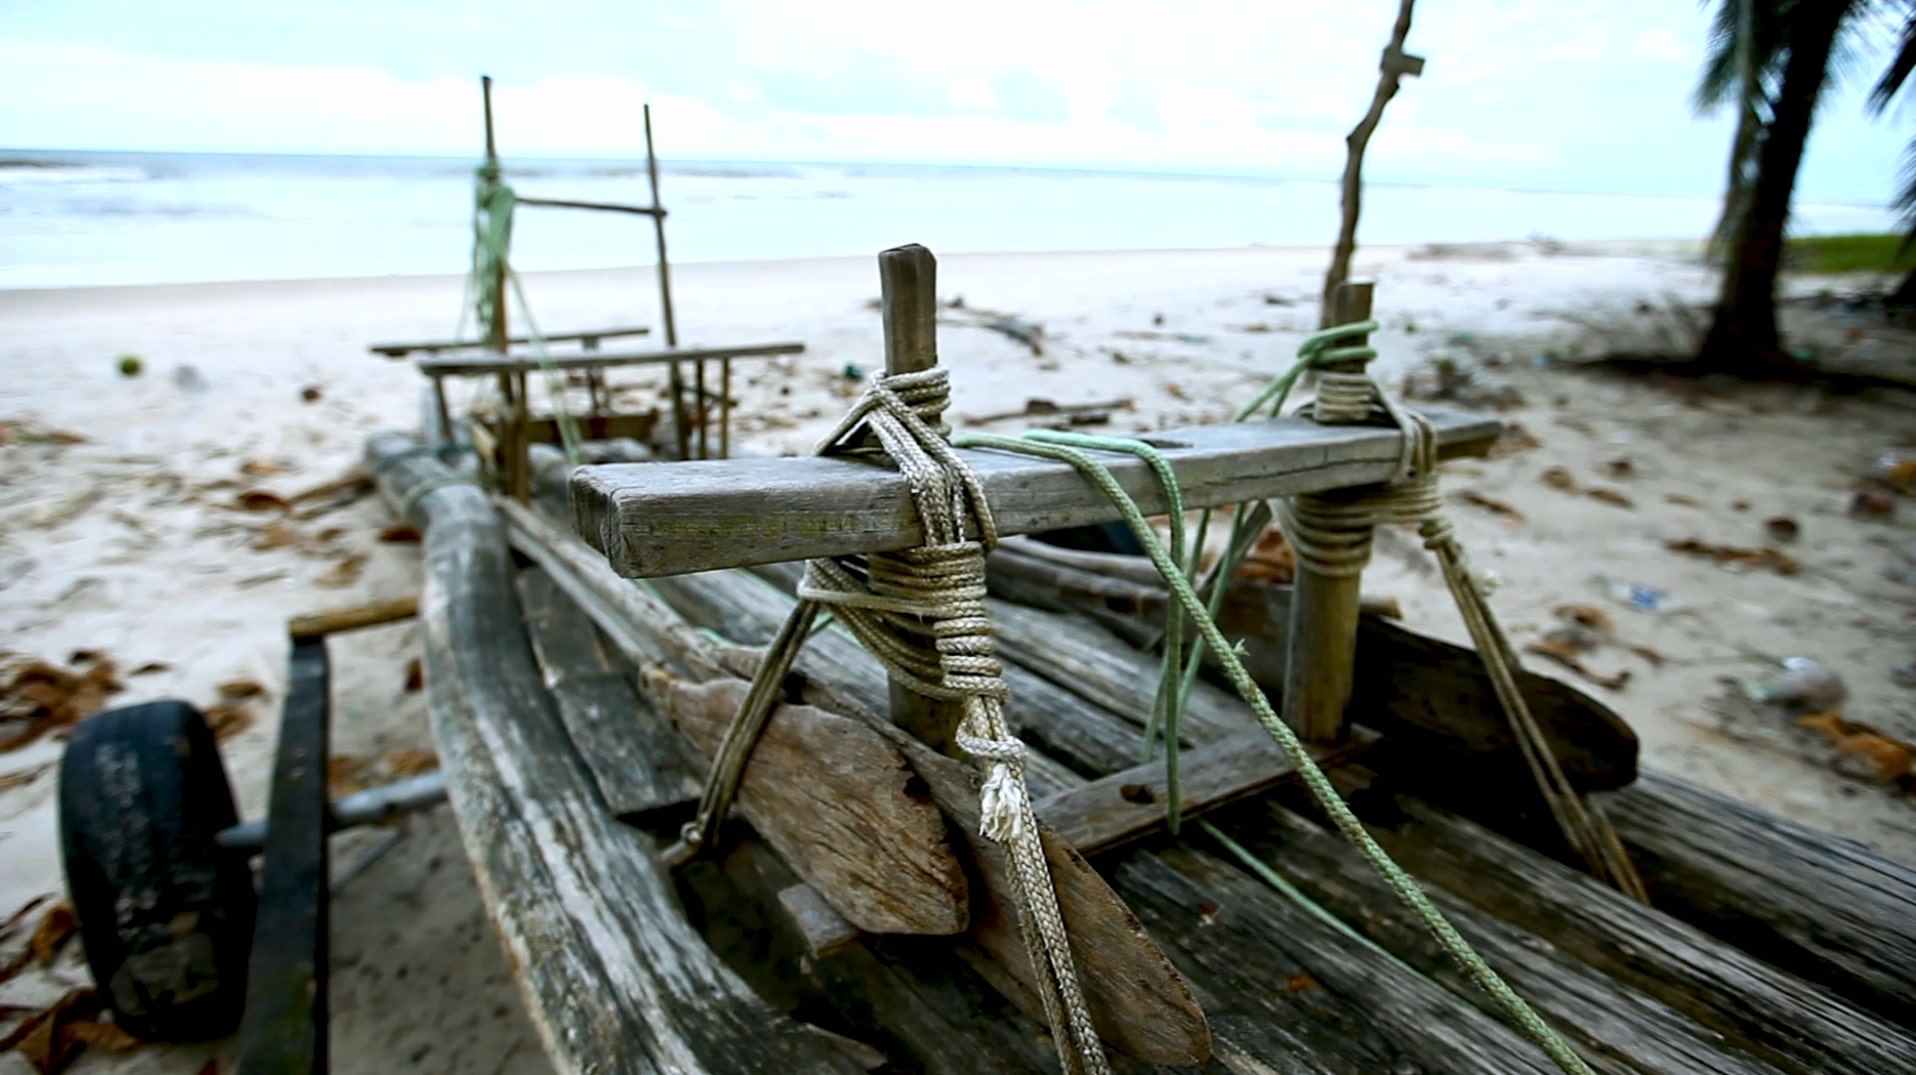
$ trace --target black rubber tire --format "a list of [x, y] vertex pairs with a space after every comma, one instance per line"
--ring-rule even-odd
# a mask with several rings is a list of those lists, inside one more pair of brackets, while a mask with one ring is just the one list
[[101, 713], [75, 727], [62, 761], [59, 792], [60, 825], [67, 885], [94, 981], [122, 1028], [142, 1039], [158, 1041], [205, 1040], [235, 1031], [244, 1007], [247, 969], [257, 905], [248, 855], [218, 847], [215, 836], [238, 821], [232, 794], [213, 736], [198, 710], [183, 701], [160, 701]]

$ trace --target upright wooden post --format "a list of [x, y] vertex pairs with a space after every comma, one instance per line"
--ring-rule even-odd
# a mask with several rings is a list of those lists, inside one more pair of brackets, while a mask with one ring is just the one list
[[[1346, 732], [1345, 715], [1352, 693], [1361, 586], [1361, 576], [1333, 577], [1318, 573], [1301, 560], [1296, 567], [1282, 717], [1309, 743], [1328, 744], [1340, 741]], [[1367, 282], [1345, 282], [1334, 291], [1334, 325], [1367, 320], [1371, 314], [1374, 284]], [[1356, 359], [1328, 367], [1339, 372], [1362, 373], [1365, 363]], [[1350, 345], [1367, 343], [1367, 336], [1351, 338]]]
[[[879, 256], [886, 373], [894, 374], [924, 371], [936, 367], [936, 259], [926, 247], [913, 244], [882, 251]], [[954, 735], [963, 704], [932, 699], [912, 691], [894, 676], [889, 687], [893, 722], [934, 748], [950, 754], [955, 748]]]
[[[525, 426], [527, 401], [523, 398], [524, 380], [503, 372], [497, 378], [502, 400], [500, 428], [499, 458], [507, 493], [522, 502], [529, 498], [529, 469], [526, 458], [529, 448]], [[507, 265], [502, 257], [492, 280], [483, 283], [491, 289], [493, 316], [488, 327], [488, 348], [503, 356], [509, 349]], [[482, 91], [487, 165], [494, 170], [499, 166], [491, 97], [492, 78], [482, 75]]]
[[1423, 58], [1407, 54], [1402, 50], [1411, 25], [1414, 0], [1401, 0], [1390, 43], [1385, 48], [1380, 65], [1380, 76], [1369, 111], [1347, 137], [1347, 161], [1342, 180], [1342, 214], [1340, 230], [1331, 265], [1327, 273], [1320, 309], [1320, 328], [1336, 324], [1335, 294], [1347, 278], [1356, 243], [1356, 233], [1361, 207], [1363, 157], [1369, 141], [1381, 120], [1385, 107], [1398, 91], [1402, 76], [1420, 77], [1425, 63]]
[[[671, 291], [658, 168], [654, 144], [649, 104], [643, 107], [644, 132], [646, 140], [648, 173], [654, 211], [652, 218], [655, 229], [658, 280], [667, 349], [675, 349], [678, 344]], [[684, 383], [680, 364], [674, 361], [670, 366], [670, 389], [673, 401], [674, 425], [678, 455], [681, 460], [689, 458], [689, 432], [684, 397]]]

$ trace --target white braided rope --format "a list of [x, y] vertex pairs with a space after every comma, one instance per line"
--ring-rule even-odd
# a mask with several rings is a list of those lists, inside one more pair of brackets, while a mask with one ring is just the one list
[[929, 697], [963, 703], [954, 740], [987, 772], [980, 791], [981, 835], [1007, 849], [1026, 947], [1063, 1068], [1067, 1075], [1108, 1075], [1109, 1068], [1076, 971], [1025, 780], [1023, 743], [1013, 735], [1003, 713], [1007, 696], [986, 610], [985, 556], [998, 537], [981, 485], [933, 424], [948, 402], [946, 374], [935, 370], [881, 376], [824, 441], [820, 454], [867, 450], [867, 433], [904, 474], [925, 530], [922, 547], [855, 560], [810, 560], [798, 596], [832, 607], [837, 618], [910, 689]]

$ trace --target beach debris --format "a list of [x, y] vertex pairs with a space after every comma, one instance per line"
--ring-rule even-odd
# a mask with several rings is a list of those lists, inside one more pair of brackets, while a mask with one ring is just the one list
[[203, 710], [203, 717], [217, 742], [222, 742], [251, 728], [256, 719], [252, 711], [244, 705], [236, 702], [222, 702]]
[[1131, 397], [1078, 404], [1061, 404], [1046, 398], [1034, 397], [1028, 399], [1022, 410], [1001, 412], [970, 419], [978, 425], [1017, 418], [1046, 417], [1059, 419], [1057, 426], [1078, 426], [1109, 423], [1114, 411], [1135, 411], [1135, 403]]
[[[0, 964], [0, 984], [10, 980], [32, 965], [50, 967], [62, 948], [77, 929], [77, 922], [71, 905], [63, 901], [55, 904], [46, 910], [24, 948]], [[42, 897], [22, 910], [8, 923], [12, 928], [34, 907], [47, 898]]]
[[1631, 674], [1628, 669], [1622, 669], [1612, 675], [1606, 676], [1593, 670], [1583, 663], [1577, 649], [1568, 643], [1545, 638], [1528, 644], [1524, 647], [1526, 652], [1546, 657], [1571, 670], [1590, 683], [1609, 690], [1621, 690], [1629, 681]]
[[50, 733], [59, 733], [104, 708], [107, 696], [123, 689], [113, 660], [94, 654], [77, 670], [15, 653], [0, 651], [0, 753], [16, 750]]
[[1895, 511], [1895, 503], [1890, 497], [1878, 492], [1867, 490], [1857, 490], [1853, 495], [1845, 513], [1851, 518], [1858, 520], [1886, 520], [1893, 519]]
[[1269, 292], [1262, 294], [1262, 300], [1265, 305], [1274, 306], [1292, 306], [1297, 305], [1299, 300]]
[[1610, 477], [1614, 479], [1626, 479], [1636, 476], [1634, 462], [1626, 456], [1606, 461], [1605, 468]]
[[383, 543], [396, 544], [415, 544], [421, 541], [423, 536], [417, 527], [408, 523], [401, 523], [388, 526], [381, 530], [378, 536], [378, 540]]
[[1618, 490], [1607, 487], [1593, 487], [1585, 491], [1587, 497], [1616, 506], [1626, 508], [1633, 508], [1634, 504], [1627, 495]]
[[138, 354], [127, 353], [120, 355], [116, 361], [116, 366], [120, 374], [125, 377], [137, 377], [143, 370], [143, 361]]
[[243, 679], [223, 682], [215, 688], [224, 700], [237, 701], [258, 697], [267, 693], [266, 687], [256, 681]]
[[291, 503], [284, 497], [268, 490], [255, 489], [240, 493], [234, 500], [234, 506], [242, 510], [251, 511], [290, 511]]
[[1523, 452], [1541, 447], [1543, 443], [1518, 422], [1511, 422], [1506, 424], [1496, 441], [1490, 447], [1486, 457], [1493, 459], [1503, 458]]
[[1679, 493], [1666, 493], [1663, 500], [1668, 504], [1692, 507], [1702, 507], [1701, 503], [1693, 497]]
[[402, 779], [421, 775], [440, 769], [440, 760], [435, 751], [416, 749], [400, 749], [389, 752], [383, 756], [382, 761], [387, 777], [391, 779]]
[[1796, 656], [1780, 660], [1781, 673], [1770, 680], [1743, 680], [1738, 684], [1744, 696], [1755, 702], [1801, 713], [1810, 713], [1837, 710], [1847, 695], [1847, 686], [1839, 675], [1814, 659]]
[[1236, 570], [1235, 577], [1244, 580], [1282, 585], [1294, 582], [1296, 562], [1294, 553], [1280, 528], [1273, 523], [1258, 539], [1251, 549], [1247, 551]]
[[1734, 512], [1747, 512], [1751, 507], [1750, 501], [1742, 499], [1733, 500], [1730, 506]]
[[1577, 486], [1576, 480], [1568, 468], [1560, 465], [1554, 465], [1547, 468], [1541, 473], [1540, 477], [1544, 484], [1561, 491], [1574, 491]]
[[1594, 605], [1579, 603], [1573, 603], [1556, 606], [1552, 611], [1553, 615], [1573, 625], [1594, 632], [1602, 639], [1613, 638], [1615, 633], [1614, 622], [1605, 611]]
[[1677, 553], [1711, 559], [1727, 566], [1742, 569], [1770, 569], [1783, 576], [1796, 575], [1800, 570], [1800, 564], [1792, 557], [1777, 550], [1767, 548], [1755, 549], [1715, 544], [1691, 538], [1665, 540], [1664, 548]]
[[1262, 322], [1257, 322], [1238, 325], [1227, 325], [1226, 330], [1249, 334], [1264, 334], [1276, 331], [1270, 324]]
[[1800, 524], [1793, 518], [1786, 516], [1775, 516], [1765, 521], [1765, 530], [1772, 541], [1779, 543], [1790, 543], [1796, 541], [1800, 535]]
[[53, 894], [47, 893], [30, 899], [0, 924], [0, 941], [4, 941], [12, 936], [37, 908], [53, 898]]
[[255, 551], [264, 551], [291, 546], [301, 541], [298, 532], [285, 522], [275, 521], [262, 529], [248, 547]]
[[425, 682], [422, 658], [415, 656], [408, 661], [405, 674], [404, 689], [407, 693], [415, 693], [423, 689]]
[[30, 785], [42, 775], [51, 770], [54, 762], [47, 762], [40, 765], [12, 772], [0, 773], [0, 793]]
[[319, 386], [310, 385], [302, 387], [300, 394], [302, 401], [309, 404], [317, 402], [322, 399], [322, 390]]
[[1644, 584], [1615, 580], [1599, 573], [1594, 580], [1604, 588], [1607, 595], [1617, 602], [1642, 612], [1670, 612], [1682, 607], [1682, 603], [1666, 592]]
[[1506, 519], [1513, 525], [1524, 522], [1524, 517], [1520, 511], [1508, 503], [1491, 497], [1475, 490], [1463, 490], [1457, 495], [1460, 500], [1471, 505], [1482, 508]]
[[250, 477], [270, 477], [282, 473], [283, 469], [280, 465], [272, 461], [255, 459], [245, 461], [239, 468], [242, 475]]
[[1525, 401], [1523, 394], [1512, 386], [1489, 379], [1482, 372], [1452, 357], [1439, 355], [1428, 359], [1425, 364], [1406, 375], [1401, 387], [1404, 396], [1412, 399], [1453, 402], [1470, 409], [1485, 410], [1504, 410], [1522, 406]]
[[1849, 768], [1859, 762], [1866, 767], [1865, 774], [1882, 783], [1897, 784], [1905, 793], [1916, 793], [1916, 774], [1911, 773], [1916, 764], [1916, 749], [1912, 745], [1864, 724], [1845, 720], [1840, 713], [1832, 709], [1798, 717], [1795, 722], [1798, 728], [1820, 736], [1834, 745], [1836, 749], [1832, 762], [1840, 769]]
[[846, 363], [842, 370], [841, 379], [848, 382], [858, 382], [863, 380], [866, 375], [866, 371], [863, 366], [855, 363]]
[[298, 492], [288, 498], [291, 505], [299, 509], [294, 517], [300, 520], [313, 519], [355, 502], [372, 492], [374, 485], [371, 472], [362, 466], [355, 466], [340, 476]]
[[61, 446], [85, 443], [88, 439], [79, 434], [63, 430], [45, 427], [26, 420], [0, 420], [0, 446], [8, 446], [16, 444], [46, 444]]
[[358, 580], [369, 558], [364, 553], [352, 553], [340, 560], [329, 570], [313, 580], [315, 585], [330, 588], [343, 588], [351, 585]]
[[47, 1007], [28, 1016], [26, 1020], [0, 1040], [0, 1053], [17, 1051], [40, 1075], [53, 1075], [64, 1070], [89, 1046], [113, 1052], [126, 1052], [140, 1047], [143, 1043], [112, 1022], [104, 1021], [106, 1006], [95, 989], [81, 988], [71, 990]]

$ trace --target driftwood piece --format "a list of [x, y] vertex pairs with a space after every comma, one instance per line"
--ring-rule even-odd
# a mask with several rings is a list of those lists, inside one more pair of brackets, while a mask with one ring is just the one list
[[[573, 527], [627, 576], [650, 577], [753, 564], [907, 549], [925, 540], [905, 481], [898, 471], [850, 459], [803, 457], [581, 467], [573, 476]], [[1394, 475], [1402, 445], [1398, 431], [1363, 427], [1321, 427], [1307, 420], [1279, 419], [1164, 431], [1149, 438], [1176, 470], [1187, 506], [1198, 507], [1380, 482]], [[960, 450], [985, 490], [1001, 534], [1014, 534], [1114, 521], [1120, 513], [1095, 486], [1066, 463], [1001, 452]], [[1443, 457], [1481, 453], [1501, 430], [1496, 419], [1430, 411]], [[1112, 474], [1148, 515], [1167, 511], [1164, 490], [1145, 461], [1116, 454], [1108, 460]], [[712, 538], [750, 534], [750, 543]]]
[[[1209, 1040], [1203, 1016], [1182, 979], [1099, 876], [1063, 842], [1047, 831], [1044, 844], [1100, 1031], [1115, 1049], [1159, 1063], [1195, 1063], [1208, 1053]], [[672, 607], [615, 575], [580, 545], [557, 539], [549, 546], [533, 535], [554, 529], [527, 509], [506, 506], [519, 538], [552, 565], [576, 564], [580, 571], [561, 584], [591, 594], [593, 614], [608, 616], [607, 637], [655, 660], [674, 662], [698, 676], [749, 677], [763, 654], [740, 647], [717, 645], [699, 635], [694, 627], [715, 628], [747, 637], [773, 632], [792, 602], [769, 582], [744, 572], [723, 572], [655, 582]], [[995, 846], [977, 838], [977, 775], [971, 767], [933, 752], [880, 718], [859, 695], [886, 698], [882, 673], [858, 692], [841, 687], [844, 668], [834, 660], [864, 653], [848, 641], [825, 631], [811, 641], [795, 665], [806, 703], [859, 719], [886, 736], [924, 780], [975, 856], [969, 942], [996, 976], [992, 982], [1015, 1000], [1032, 996], [1020, 983], [1030, 972], [1015, 922], [991, 895], [1010, 890]], [[1057, 777], [1077, 784], [1067, 772]]]
[[418, 595], [408, 595], [403, 597], [382, 600], [356, 606], [297, 616], [289, 622], [289, 634], [295, 641], [378, 626], [414, 617], [418, 613]]
[[861, 1069], [770, 1008], [716, 958], [686, 920], [648, 837], [615, 821], [562, 730], [520, 623], [509, 555], [496, 513], [478, 488], [451, 483], [447, 469], [402, 437], [378, 437], [367, 448], [387, 496], [411, 507], [411, 520], [428, 530], [421, 619], [431, 692], [429, 711], [452, 803], [475, 874], [548, 1054], [560, 1072], [854, 1072]]
[[[1770, 1075], [1782, 1069], [1724, 1043], [1714, 1029], [1698, 1025], [1687, 1013], [1614, 978], [1567, 951], [1446, 891], [1431, 891], [1432, 899], [1474, 949], [1598, 1071], [1618, 1075], [1682, 1075], [1705, 1071], [1721, 1075]], [[1257, 820], [1242, 837], [1247, 847], [1314, 901], [1416, 970], [1497, 1019], [1506, 1019], [1494, 1003], [1463, 974], [1422, 923], [1347, 842], [1281, 806], [1253, 812]]]
[[[1162, 759], [1104, 776], [1036, 803], [1036, 813], [1083, 855], [1097, 854], [1163, 826], [1169, 794], [1165, 763]], [[1182, 817], [1187, 820], [1200, 813], [1258, 793], [1299, 775], [1296, 765], [1262, 728], [1224, 739], [1180, 756], [1180, 792]], [[1347, 741], [1333, 747], [1310, 747], [1311, 756], [1322, 766], [1334, 766], [1375, 741], [1375, 735], [1358, 728]]]
[[706, 348], [675, 348], [638, 352], [591, 352], [544, 356], [534, 353], [501, 353], [490, 351], [445, 354], [436, 353], [414, 360], [421, 372], [435, 377], [500, 373], [520, 374], [552, 369], [565, 371], [749, 357], [766, 357], [803, 353], [804, 345], [795, 341], [769, 344]]
[[1533, 1046], [1453, 994], [1383, 954], [1355, 942], [1302, 906], [1214, 857], [1186, 849], [1128, 857], [1113, 867], [1113, 883], [1208, 995], [1231, 999], [1213, 1006], [1219, 1059], [1247, 1072], [1335, 1072], [1341, 1075], [1372, 1075], [1379, 1072], [1495, 1072], [1501, 1075], [1553, 1075], [1559, 1070]]
[[598, 631], [543, 569], [531, 568], [519, 574], [519, 592], [534, 649], [568, 736], [593, 774], [598, 790], [615, 815], [630, 822], [645, 823], [697, 801], [700, 789], [697, 771], [682, 758], [669, 723], [633, 690], [629, 676], [604, 649]]
[[1685, 1014], [1738, 1048], [1786, 1070], [1851, 1075], [1916, 1069], [1916, 1034], [1863, 1011], [1824, 988], [1779, 970], [1669, 915], [1648, 908], [1570, 868], [1547, 859], [1476, 824], [1416, 800], [1401, 800], [1404, 817], [1391, 826], [1372, 828], [1382, 845], [1408, 870]]
[[[416, 352], [434, 352], [480, 348], [486, 345], [484, 340], [386, 343], [369, 345], [368, 350], [385, 357], [398, 358]], [[543, 335], [539, 338], [547, 344], [563, 342], [578, 342], [588, 350], [596, 348], [600, 340], [613, 338], [648, 335], [652, 330], [648, 327], [637, 326]], [[533, 342], [530, 336], [509, 337], [508, 344], [523, 344]]]
[[1402, 76], [1421, 76], [1424, 59], [1404, 53], [1403, 47], [1410, 28], [1414, 0], [1400, 0], [1399, 12], [1380, 65], [1380, 77], [1371, 103], [1365, 115], [1347, 137], [1347, 160], [1342, 179], [1340, 229], [1331, 264], [1327, 272], [1320, 311], [1320, 328], [1329, 328], [1337, 323], [1333, 307], [1336, 290], [1348, 277], [1350, 261], [1356, 247], [1356, 232], [1361, 211], [1363, 155], [1389, 101], [1397, 94]]
[[[868, 932], [943, 935], [961, 932], [967, 925], [967, 885], [963, 870], [948, 841], [943, 817], [899, 752], [861, 722], [804, 705], [777, 706], [751, 754], [738, 791], [738, 808], [794, 870], [852, 924]], [[653, 667], [641, 675], [641, 693], [658, 704], [706, 757], [713, 757], [751, 685], [737, 678], [690, 682]]]
[[1783, 970], [1822, 985], [1899, 1025], [1916, 1025], [1916, 870], [1880, 857], [1859, 846], [1661, 773], [1646, 772], [1635, 785], [1606, 798], [1604, 806], [1638, 864], [1655, 905]]

